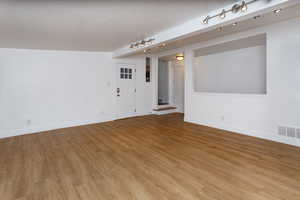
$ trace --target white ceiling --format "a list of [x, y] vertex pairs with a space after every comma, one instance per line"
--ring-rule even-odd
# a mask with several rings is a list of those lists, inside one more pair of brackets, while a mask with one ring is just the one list
[[0, 0], [0, 48], [27, 48], [34, 49], [67, 50], [106, 51], [112, 51], [129, 43], [154, 34], [163, 30], [182, 23], [188, 20], [204, 14], [214, 9], [219, 8], [234, 2], [234, 0], [97, 0]]

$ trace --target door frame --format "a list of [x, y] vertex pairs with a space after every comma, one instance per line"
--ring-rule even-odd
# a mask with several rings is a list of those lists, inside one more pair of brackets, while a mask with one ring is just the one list
[[189, 55], [190, 55], [188, 49], [186, 48], [175, 48], [177, 49], [168, 50], [160, 52], [157, 53], [152, 55], [153, 65], [153, 98], [152, 103], [153, 109], [157, 108], [159, 107], [158, 102], [158, 60], [161, 56], [162, 57], [178, 53], [183, 53], [185, 58], [184, 61], [184, 106], [184, 114], [186, 113], [187, 103], [187, 88], [189, 81], [187, 78], [187, 72], [189, 64], [189, 59], [191, 59]]
[[[136, 101], [136, 92], [137, 94], [136, 85], [136, 79], [137, 75], [136, 70], [136, 64], [128, 63], [117, 63], [116, 66], [115, 74], [116, 80], [116, 86], [114, 92], [115, 97], [116, 101], [116, 119], [121, 119], [133, 117], [137, 116]], [[119, 109], [117, 93], [117, 89], [119, 85], [120, 75], [120, 66], [131, 66], [129, 67], [133, 68], [134, 86], [135, 91], [134, 94], [134, 102], [135, 112], [131, 114], [127, 114], [129, 115], [124, 117], [119, 116]]]

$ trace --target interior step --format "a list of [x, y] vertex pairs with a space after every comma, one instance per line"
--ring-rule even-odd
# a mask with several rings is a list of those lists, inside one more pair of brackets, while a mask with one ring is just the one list
[[164, 107], [152, 109], [155, 111], [160, 111], [173, 110], [177, 109], [177, 107], [171, 106], [166, 106]]

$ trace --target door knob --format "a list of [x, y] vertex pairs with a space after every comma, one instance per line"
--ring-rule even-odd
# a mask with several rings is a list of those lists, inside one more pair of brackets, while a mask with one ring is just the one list
[[121, 96], [120, 95], [119, 92], [120, 94], [120, 88], [117, 88], [117, 97]]

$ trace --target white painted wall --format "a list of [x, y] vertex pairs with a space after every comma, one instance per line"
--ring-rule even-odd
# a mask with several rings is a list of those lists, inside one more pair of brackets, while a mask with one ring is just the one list
[[0, 49], [0, 137], [4, 137], [26, 133], [88, 123], [100, 122], [114, 119], [114, 105], [112, 100], [114, 81], [112, 78], [114, 75], [114, 64], [111, 53], [95, 53], [52, 51], [20, 50], [12, 49]]
[[158, 99], [161, 99], [163, 103], [170, 103], [169, 100], [169, 66], [168, 61], [160, 60], [158, 62]]
[[184, 85], [185, 79], [184, 81], [185, 75], [185, 70], [184, 63], [183, 61], [179, 61], [173, 60], [171, 61], [170, 62], [170, 67], [172, 70], [172, 88], [172, 105], [176, 106], [178, 112], [184, 113]]
[[196, 92], [228, 93], [261, 94], [266, 94], [266, 46], [256, 46], [218, 53], [200, 56], [194, 58], [193, 66], [194, 68], [194, 88]]
[[116, 116], [115, 103], [115, 89], [116, 63], [121, 62], [128, 62], [137, 66], [137, 115], [151, 112], [152, 103], [151, 96], [151, 84], [145, 84], [145, 72], [144, 57], [132, 58], [124, 60], [116, 60], [112, 59], [112, 53], [92, 52], [48, 51], [30, 50], [0, 49], [0, 138], [65, 127], [114, 120]]
[[[247, 31], [239, 34], [231, 35], [191, 46], [185, 48], [187, 72], [186, 75], [186, 85], [185, 120], [187, 121], [237, 132], [244, 134], [276, 141], [300, 146], [300, 140], [298, 139], [280, 136], [276, 133], [279, 125], [295, 127], [300, 127], [300, 70], [299, 63], [300, 41], [300, 18], [298, 18], [280, 23]], [[211, 94], [194, 92], [193, 87], [193, 67], [192, 58], [193, 60], [192, 50], [201, 47], [218, 44], [219, 43], [262, 33], [266, 33], [267, 37], [267, 95], [223, 94]]]

